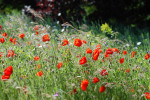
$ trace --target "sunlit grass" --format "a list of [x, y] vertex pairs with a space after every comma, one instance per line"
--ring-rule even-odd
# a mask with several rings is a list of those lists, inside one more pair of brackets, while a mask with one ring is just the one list
[[[147, 61], [145, 58], [146, 53], [150, 51], [149, 32], [141, 33], [140, 38], [137, 37], [127, 29], [125, 30], [124, 35], [120, 33], [116, 38], [112, 39], [105, 37], [105, 35], [100, 29], [100, 25], [86, 26], [88, 28], [86, 32], [79, 30], [75, 30], [69, 27], [63, 31], [60, 28], [60, 26], [47, 25], [46, 21], [42, 23], [30, 22], [32, 21], [25, 16], [21, 16], [20, 14], [15, 15], [1, 16], [0, 24], [3, 30], [0, 30], [0, 38], [3, 38], [2, 34], [6, 32], [9, 38], [5, 37], [5, 42], [0, 44], [0, 52], [4, 52], [1, 58], [0, 74], [2, 77], [4, 71], [6, 67], [11, 66], [13, 67], [13, 72], [11, 75], [9, 80], [4, 81], [0, 80], [0, 99], [5, 100], [22, 100], [27, 99], [31, 100], [56, 99], [67, 99], [84, 100], [91, 99], [104, 100], [108, 99], [123, 100], [129, 99], [130, 100], [136, 99], [137, 100], [146, 98], [144, 97], [145, 92], [150, 92], [149, 88], [150, 84], [149, 74], [150, 70], [150, 66], [149, 59]], [[87, 54], [85, 49], [90, 48], [93, 52], [98, 44], [101, 44], [101, 49], [102, 51], [96, 61], [93, 60], [93, 54]], [[105, 58], [105, 51], [109, 48], [119, 48], [119, 53], [114, 52], [109, 58]], [[74, 46], [74, 39], [76, 38], [87, 41], [87, 44], [83, 43], [80, 47]], [[81, 90], [81, 82], [86, 79], [89, 81], [86, 91]], [[88, 61], [82, 65], [78, 64], [80, 60], [84, 55]], [[42, 38], [44, 34], [49, 34], [50, 41], [43, 42], [43, 38]], [[9, 50], [13, 50], [15, 54], [13, 57], [5, 57]], [[99, 73], [104, 69], [106, 69], [109, 74], [105, 76], [103, 76]], [[99, 92], [99, 89], [103, 84], [107, 89], [102, 93]], [[93, 78], [97, 77], [101, 80], [97, 83], [93, 85]], [[69, 43], [68, 45], [62, 46], [64, 39], [68, 39]], [[10, 37], [16, 38], [15, 44], [9, 41]], [[41, 70], [44, 74], [40, 77], [35, 74]], [[34, 28], [37, 24], [39, 28], [38, 31], [38, 36]], [[124, 63], [120, 64], [120, 58], [125, 58]], [[25, 34], [25, 36], [22, 40], [19, 36], [19, 34]], [[62, 66], [58, 69], [57, 64], [62, 62]], [[127, 55], [123, 55], [123, 50], [127, 50]], [[35, 61], [34, 57], [39, 56], [39, 60]], [[133, 58], [132, 51], [137, 52]], [[75, 95], [73, 90], [76, 89]], [[141, 44], [137, 44], [137, 42], [141, 42]]]

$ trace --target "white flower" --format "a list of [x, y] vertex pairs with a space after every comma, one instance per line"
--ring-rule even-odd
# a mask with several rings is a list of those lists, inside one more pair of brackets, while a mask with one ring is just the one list
[[58, 13], [58, 16], [61, 16], [61, 13]]
[[64, 32], [65, 29], [64, 28], [60, 31], [63, 32]]
[[142, 42], [137, 42], [137, 45], [140, 45], [141, 43]]
[[134, 47], [134, 49], [138, 49], [138, 47]]
[[131, 46], [128, 44], [126, 44], [126, 46]]

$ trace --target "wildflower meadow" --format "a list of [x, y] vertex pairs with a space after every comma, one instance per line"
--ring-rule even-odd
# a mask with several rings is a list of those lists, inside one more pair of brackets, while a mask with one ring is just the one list
[[[150, 38], [150, 34], [148, 31], [138, 30], [141, 34], [137, 36], [127, 27], [117, 26], [111, 26], [107, 23], [99, 24], [93, 23], [89, 25], [85, 22], [77, 27], [73, 24], [67, 23], [60, 25], [53, 23], [41, 18], [36, 22], [34, 22], [26, 16], [19, 13], [14, 13], [12, 14], [4, 15], [0, 15], [0, 78], [1, 76], [0, 85], [0, 100], [143, 100], [150, 99]], [[123, 31], [118, 31], [120, 29]]]

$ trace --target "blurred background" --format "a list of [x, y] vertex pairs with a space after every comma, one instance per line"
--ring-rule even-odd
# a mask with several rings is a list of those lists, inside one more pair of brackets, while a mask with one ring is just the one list
[[[141, 27], [145, 25], [148, 26], [150, 26], [150, 0], [0, 0], [0, 13], [3, 14], [11, 13], [12, 10], [21, 11], [26, 14], [31, 15], [29, 14], [28, 13], [28, 8], [32, 8], [33, 9], [43, 17], [45, 18], [49, 17], [53, 19], [54, 21], [56, 20], [60, 22], [61, 23], [68, 21], [72, 21], [76, 22], [85, 19], [83, 20], [94, 21], [100, 21], [114, 23], [120, 23], [126, 25], [137, 25]], [[33, 18], [34, 20], [34, 16], [30, 16]]]

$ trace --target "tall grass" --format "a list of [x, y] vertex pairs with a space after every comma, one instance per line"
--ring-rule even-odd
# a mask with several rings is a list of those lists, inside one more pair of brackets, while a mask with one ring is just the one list
[[[150, 69], [150, 65], [149, 61], [144, 58], [146, 53], [150, 51], [150, 47], [149, 32], [143, 30], [140, 35], [136, 36], [129, 28], [125, 27], [116, 27], [112, 29], [121, 33], [116, 37], [118, 38], [113, 40], [106, 37], [106, 36], [100, 29], [100, 25], [96, 23], [89, 25], [85, 23], [87, 25], [81, 26], [80, 30], [87, 32], [81, 32], [69, 27], [62, 31], [60, 26], [56, 26], [56, 24], [47, 24], [50, 22], [46, 21], [41, 23], [36, 22], [32, 22], [29, 18], [20, 14], [13, 13], [13, 14], [5, 16], [0, 14], [0, 25], [2, 25], [3, 30], [0, 31], [2, 33], [6, 32], [8, 34], [8, 38], [5, 38], [5, 42], [0, 44], [0, 52], [3, 52], [3, 56], [1, 57], [0, 74], [2, 77], [4, 69], [8, 66], [13, 66], [13, 72], [9, 80], [5, 81], [0, 80], [0, 100], [43, 100], [56, 99], [61, 100], [65, 99], [70, 100], [89, 100], [93, 99], [100, 100], [127, 100], [125, 99], [134, 100], [145, 99], [144, 93], [149, 91], [150, 82], [149, 75]], [[92, 58], [93, 54], [87, 54], [86, 51], [87, 48], [94, 50], [98, 44], [102, 44], [101, 45], [103, 51], [96, 62]], [[109, 48], [118, 48], [120, 53], [115, 53], [109, 57], [109, 60], [105, 59], [104, 63], [103, 60], [105, 57], [104, 52]], [[86, 40], [87, 44], [83, 43], [81, 47], [74, 46], [74, 38], [79, 38], [82, 40]], [[82, 91], [81, 87], [81, 83], [84, 79], [88, 79], [89, 83], [86, 91]], [[8, 50], [13, 50], [16, 55], [12, 58], [7, 58], [6, 55]], [[50, 41], [46, 43], [42, 41], [42, 36], [45, 34], [49, 34], [50, 37]], [[87, 59], [87, 64], [81, 65], [79, 64], [79, 60], [85, 55]], [[102, 69], [106, 69], [108, 72], [108, 76], [101, 76], [100, 73]], [[40, 27], [38, 36], [35, 34], [35, 30], [33, 28], [36, 24]], [[101, 81], [93, 85], [92, 81], [94, 77], [98, 77]], [[69, 41], [69, 45], [61, 46], [63, 39], [67, 39]], [[103, 93], [98, 92], [101, 85], [105, 85], [106, 89]], [[10, 43], [9, 38], [11, 37], [16, 38], [16, 45]], [[25, 39], [21, 39], [17, 36], [21, 33], [25, 33]], [[63, 63], [62, 67], [58, 70], [57, 65], [60, 61]], [[43, 75], [40, 77], [35, 74], [40, 71], [43, 71]], [[123, 64], [119, 63], [120, 58], [126, 58]], [[39, 56], [40, 59], [38, 61], [34, 61], [34, 56]], [[135, 51], [136, 53], [135, 57], [131, 57], [132, 51]], [[123, 50], [127, 50], [127, 55], [122, 54]], [[71, 95], [74, 89], [78, 90], [75, 94]], [[125, 72], [126, 69], [130, 69], [129, 73]], [[141, 42], [141, 44], [137, 46], [137, 42]], [[54, 95], [58, 92], [58, 96]], [[41, 66], [39, 69], [37, 65]], [[82, 57], [76, 57], [80, 55]], [[130, 91], [133, 89], [133, 92]], [[2, 39], [2, 35], [0, 37]]]

